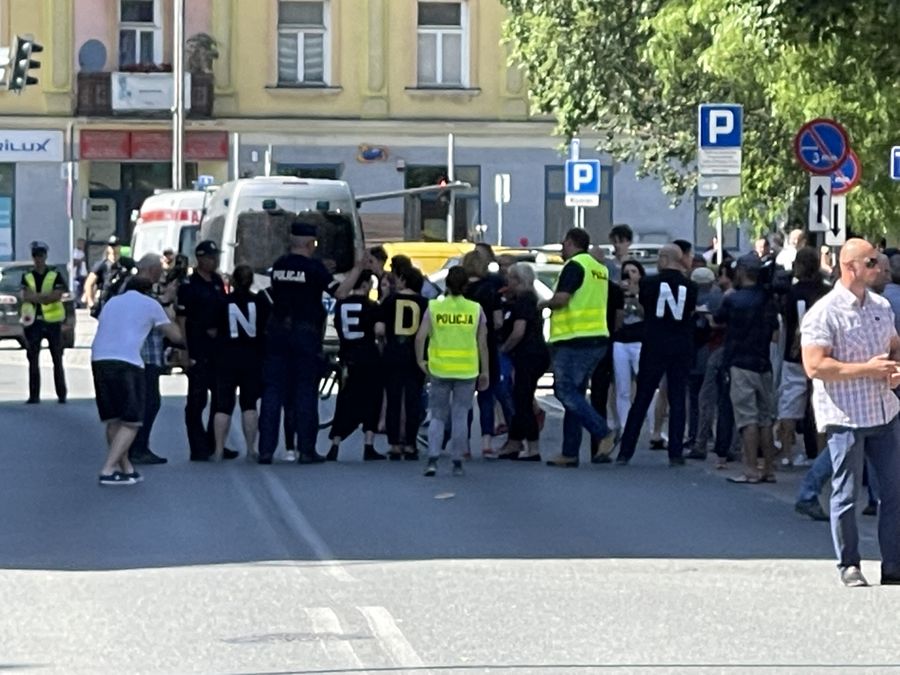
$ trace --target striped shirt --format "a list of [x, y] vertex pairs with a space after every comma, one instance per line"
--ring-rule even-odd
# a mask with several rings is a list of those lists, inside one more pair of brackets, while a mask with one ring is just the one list
[[[831, 291], [815, 304], [807, 313], [801, 322], [801, 345], [830, 348], [830, 356], [838, 361], [848, 363], [864, 363], [876, 356], [889, 353], [892, 338], [897, 334], [894, 323], [894, 315], [887, 300], [867, 290], [863, 304], [839, 281]], [[871, 428], [889, 423], [900, 411], [900, 403], [889, 387], [886, 378], [861, 377], [849, 380], [825, 382], [814, 378], [812, 401], [818, 428], [823, 432], [827, 426], [839, 426], [851, 428]]]

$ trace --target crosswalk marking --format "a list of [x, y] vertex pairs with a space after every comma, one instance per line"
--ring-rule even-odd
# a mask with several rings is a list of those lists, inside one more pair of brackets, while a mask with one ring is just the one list
[[[309, 608], [305, 610], [309, 617], [315, 633], [335, 636], [345, 634], [338, 617], [334, 610], [328, 607], [319, 607], [315, 608]], [[354, 650], [350, 642], [341, 640], [321, 640], [321, 644], [330, 657], [334, 658], [340, 662], [342, 667], [358, 669], [363, 668], [363, 663]]]
[[397, 666], [403, 668], [423, 667], [424, 663], [397, 625], [391, 613], [385, 607], [358, 607], [359, 611], [363, 614], [373, 634]]

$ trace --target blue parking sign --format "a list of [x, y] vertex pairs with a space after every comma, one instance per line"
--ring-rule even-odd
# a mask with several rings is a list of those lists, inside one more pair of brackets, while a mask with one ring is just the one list
[[742, 143], [742, 106], [737, 104], [700, 104], [699, 109], [699, 144], [701, 148], [740, 148]]
[[598, 206], [601, 184], [601, 165], [598, 159], [578, 160], [567, 160], [565, 166], [566, 198], [565, 202], [567, 206]]

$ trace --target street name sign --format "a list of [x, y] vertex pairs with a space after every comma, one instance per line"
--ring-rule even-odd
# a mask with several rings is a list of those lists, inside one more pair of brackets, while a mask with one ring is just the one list
[[846, 214], [846, 196], [836, 196], [831, 198], [831, 221], [829, 227], [825, 233], [825, 244], [829, 246], [843, 246], [846, 242], [847, 229]]
[[722, 197], [739, 196], [741, 193], [741, 179], [740, 175], [733, 176], [729, 175], [709, 176], [700, 175], [698, 180], [697, 189], [698, 196], [703, 197]]
[[831, 176], [810, 176], [809, 208], [808, 229], [813, 232], [826, 232], [830, 226], [831, 186]]
[[794, 138], [794, 151], [799, 162], [808, 172], [818, 175], [830, 174], [841, 166], [850, 150], [849, 139], [845, 129], [837, 122], [830, 119], [818, 118], [804, 124]]
[[739, 176], [741, 172], [742, 147], [742, 106], [737, 104], [717, 103], [700, 104], [698, 111], [698, 170], [700, 175], [705, 177], [720, 176]]
[[567, 160], [565, 164], [565, 182], [566, 186], [565, 205], [571, 207], [594, 207], [599, 206], [600, 200], [601, 174], [601, 167], [600, 160], [594, 159], [580, 159], [576, 160]]

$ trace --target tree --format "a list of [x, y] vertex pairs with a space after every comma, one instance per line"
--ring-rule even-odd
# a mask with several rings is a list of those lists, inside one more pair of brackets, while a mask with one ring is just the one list
[[743, 196], [726, 200], [726, 219], [748, 221], [763, 230], [790, 210], [797, 221], [805, 222], [807, 177], [793, 156], [792, 140], [804, 121], [820, 116], [837, 118], [847, 129], [863, 168], [862, 184], [848, 199], [848, 216], [854, 230], [869, 234], [900, 233], [900, 222], [891, 222], [900, 205], [900, 189], [888, 177], [888, 157], [900, 116], [900, 90], [895, 82], [900, 62], [892, 43], [900, 32], [900, 3], [884, 0], [646, 0], [627, 3], [610, 3], [593, 0], [502, 0], [510, 12], [504, 31], [514, 60], [525, 69], [534, 111], [556, 116], [558, 133], [568, 138], [587, 127], [601, 135], [600, 148], [620, 161], [635, 161], [640, 175], [659, 176], [665, 190], [676, 202], [695, 187], [697, 104], [705, 102], [736, 102], [744, 105]]

